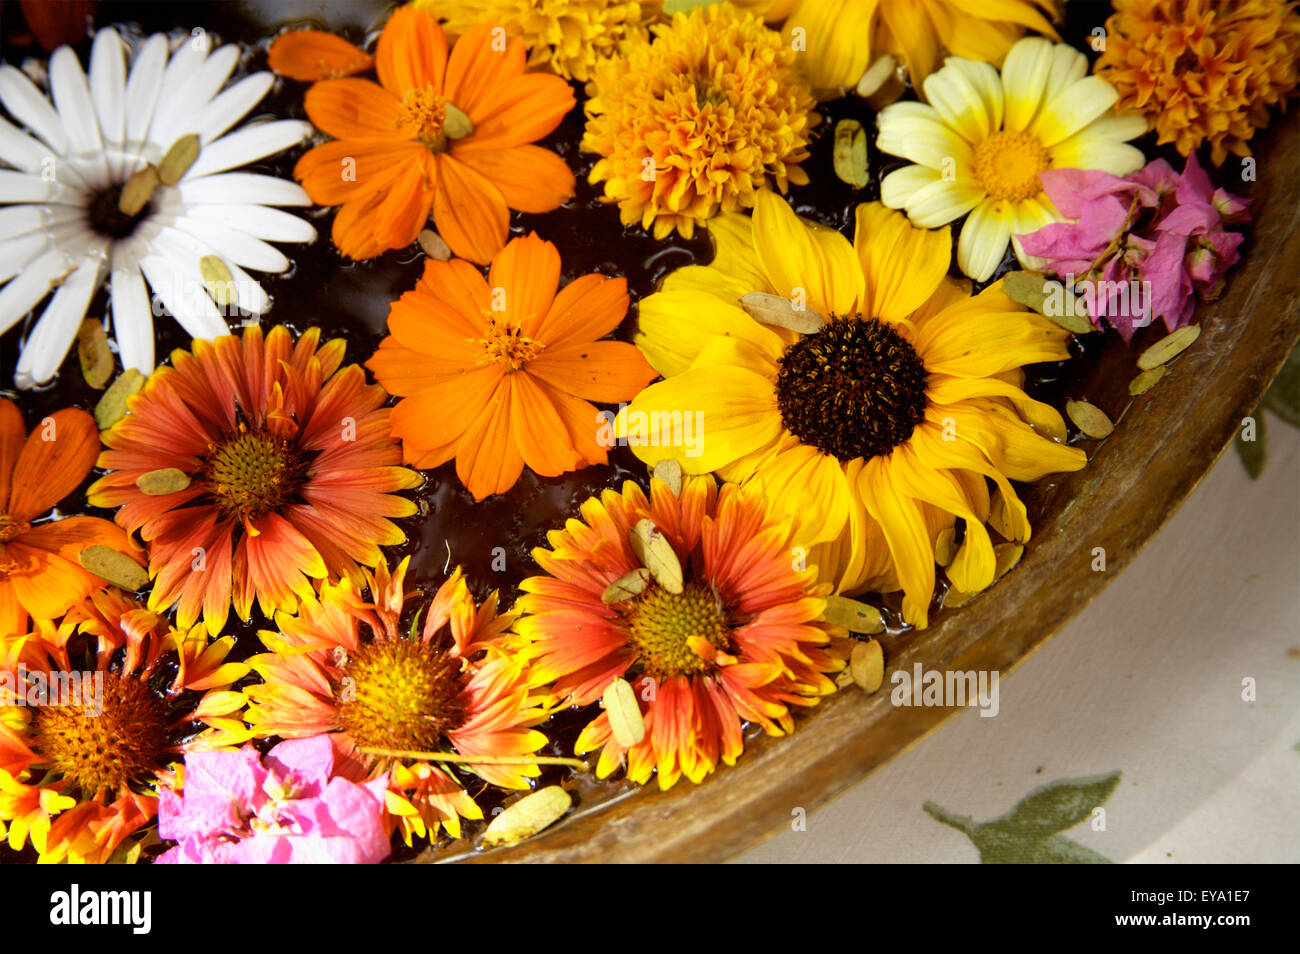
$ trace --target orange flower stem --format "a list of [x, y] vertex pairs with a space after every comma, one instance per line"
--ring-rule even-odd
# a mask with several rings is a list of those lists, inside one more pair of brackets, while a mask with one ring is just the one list
[[586, 770], [590, 767], [585, 761], [574, 758], [538, 756], [466, 756], [454, 753], [406, 750], [371, 747], [358, 747], [359, 751], [366, 754], [395, 758], [408, 758], [429, 761], [484, 765], [514, 765], [518, 764], [565, 765]]

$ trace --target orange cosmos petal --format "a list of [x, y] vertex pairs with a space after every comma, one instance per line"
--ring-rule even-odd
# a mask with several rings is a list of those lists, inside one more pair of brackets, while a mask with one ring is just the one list
[[541, 476], [556, 476], [583, 466], [584, 458], [570, 444], [564, 422], [542, 386], [524, 371], [511, 376], [511, 403], [510, 408], [511, 428], [525, 465]]
[[399, 130], [398, 124], [404, 113], [399, 97], [378, 84], [364, 79], [339, 79], [315, 83], [308, 91], [304, 100], [304, 105], [311, 122], [328, 135], [340, 140], [398, 140], [409, 141], [409, 137]]
[[405, 5], [395, 10], [381, 33], [376, 52], [376, 67], [381, 84], [401, 98], [409, 90], [431, 86], [436, 93], [442, 91], [447, 60], [447, 41], [442, 28], [429, 13]]
[[502, 375], [499, 365], [488, 365], [463, 374], [452, 375], [437, 381], [399, 402], [391, 412], [391, 424], [394, 435], [402, 439], [408, 461], [422, 450], [455, 442], [464, 434], [482, 410], [497, 398]]
[[608, 447], [600, 442], [599, 437], [606, 422], [605, 418], [599, 415], [594, 405], [587, 401], [561, 391], [541, 381], [537, 381], [538, 386], [544, 390], [563, 422], [570, 444], [587, 464], [605, 464], [608, 459]]
[[9, 573], [8, 579], [17, 602], [32, 616], [39, 619], [52, 619], [63, 615], [72, 606], [103, 585], [104, 581], [83, 569], [78, 564], [51, 553], [24, 545], [25, 542], [12, 542], [7, 546], [6, 559], [18, 565], [18, 569]]
[[494, 48], [496, 25], [480, 22], [459, 37], [453, 49], [447, 65], [445, 96], [467, 114], [477, 129], [507, 90], [515, 86], [524, 75], [526, 57], [523, 42], [517, 38], [511, 39], [504, 51]]
[[10, 399], [0, 399], [0, 513], [9, 513], [9, 499], [13, 469], [25, 439], [26, 433], [21, 413]]
[[413, 243], [428, 218], [433, 201], [434, 185], [431, 179], [436, 178], [438, 166], [434, 163], [423, 160], [407, 167], [391, 186], [386, 196], [375, 211], [374, 232], [376, 241], [386, 249], [402, 248]]
[[499, 190], [480, 174], [449, 155], [437, 156], [438, 171], [434, 204], [434, 217], [437, 229], [456, 256], [485, 266], [505, 246], [508, 232], [509, 210]]
[[611, 403], [630, 400], [644, 387], [659, 376], [635, 346], [624, 342], [597, 341], [554, 349], [549, 348], [528, 365], [528, 371], [545, 381], [553, 387], [590, 400]]
[[426, 151], [418, 143], [351, 139], [327, 142], [311, 149], [298, 160], [294, 172], [313, 201], [322, 205], [336, 205], [352, 200], [367, 198], [385, 189], [412, 163], [420, 161]]
[[505, 313], [513, 318], [524, 337], [535, 337], [537, 328], [553, 301], [559, 281], [561, 264], [559, 254], [553, 243], [542, 240], [534, 232], [508, 243], [493, 259], [489, 273], [489, 285], [505, 290]]
[[579, 277], [562, 288], [555, 297], [547, 313], [539, 325], [535, 336], [549, 348], [560, 349], [572, 344], [597, 340], [612, 332], [626, 316], [630, 301], [625, 277], [607, 278], [597, 273]]
[[100, 450], [99, 435], [93, 419], [87, 412], [77, 409], [61, 409], [46, 418], [27, 436], [12, 471], [12, 486], [7, 512], [14, 520], [25, 521], [44, 513], [77, 488], [93, 466]]
[[472, 336], [481, 337], [487, 329], [485, 315], [491, 311], [491, 291], [480, 271], [468, 262], [457, 259], [444, 262], [429, 258], [421, 278], [416, 287], [416, 291], [427, 293], [453, 309], [464, 319], [464, 325], [456, 327]]
[[374, 216], [383, 197], [382, 193], [374, 193], [367, 197], [345, 202], [337, 212], [332, 229], [332, 239], [336, 247], [348, 257], [358, 260], [374, 257], [386, 250], [376, 239], [373, 228]]
[[273, 42], [268, 55], [268, 67], [277, 74], [303, 81], [313, 81], [351, 75], [369, 69], [374, 61], [370, 56], [350, 43], [332, 34], [315, 30], [301, 30], [282, 34]]
[[504, 149], [534, 142], [553, 132], [575, 104], [572, 88], [558, 76], [536, 73], [529, 73], [509, 80], [501, 86], [498, 94], [485, 102], [477, 117], [471, 112], [475, 128], [472, 140], [465, 144], [488, 149]]
[[523, 459], [510, 432], [510, 376], [502, 376], [492, 394], [486, 402], [457, 445], [456, 468], [458, 477], [474, 496], [477, 501], [496, 493], [503, 493], [512, 487], [522, 472]]
[[521, 145], [506, 149], [496, 148], [483, 148], [472, 138], [452, 144], [451, 153], [455, 158], [476, 171], [497, 187], [510, 208], [529, 213], [542, 213], [555, 209], [571, 197], [575, 188], [575, 178], [564, 159], [549, 150], [533, 145]]
[[456, 302], [417, 290], [405, 294], [390, 306], [388, 325], [393, 343], [415, 352], [427, 359], [426, 376], [431, 377], [454, 370], [474, 367], [484, 355], [481, 341], [485, 331], [473, 324], [464, 311], [471, 302]]

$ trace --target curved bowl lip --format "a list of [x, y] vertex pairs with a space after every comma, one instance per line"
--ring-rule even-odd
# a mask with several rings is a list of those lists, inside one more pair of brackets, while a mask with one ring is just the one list
[[[1289, 124], [1263, 137], [1269, 157], [1250, 196], [1260, 215], [1247, 237], [1247, 254], [1229, 275], [1227, 294], [1197, 311], [1203, 334], [1148, 397], [1136, 398], [1082, 471], [1062, 479], [1055, 490], [1069, 501], [1048, 523], [1037, 527], [1020, 563], [999, 589], [1000, 599], [977, 599], [928, 630], [887, 640], [887, 674], [921, 663], [928, 669], [997, 670], [1006, 675], [1092, 600], [1150, 539], [1211, 468], [1258, 402], [1300, 335], [1300, 124]], [[440, 857], [427, 851], [420, 861], [565, 863], [582, 862], [720, 862], [766, 838], [788, 821], [794, 808], [815, 809], [939, 726], [955, 709], [891, 706], [888, 694], [839, 691], [815, 708], [788, 739], [763, 737], [748, 742], [736, 766], [722, 767], [698, 786], [683, 782], [666, 792], [651, 788], [574, 813], [554, 827], [515, 847]], [[1090, 572], [1092, 549], [1105, 547], [1107, 572]]]

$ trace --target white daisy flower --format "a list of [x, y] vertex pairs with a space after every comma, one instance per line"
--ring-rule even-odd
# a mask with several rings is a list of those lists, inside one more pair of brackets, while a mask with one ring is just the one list
[[[14, 376], [17, 387], [28, 388], [52, 379], [75, 338], [91, 300], [106, 278], [110, 284], [112, 322], [122, 366], [148, 373], [155, 367], [153, 317], [162, 310], [152, 303], [145, 284], [192, 337], [210, 339], [228, 333], [226, 320], [204, 285], [199, 260], [216, 255], [233, 281], [233, 302], [241, 311], [260, 314], [268, 304], [266, 293], [246, 271], [283, 272], [291, 263], [271, 242], [310, 242], [317, 233], [306, 220], [271, 206], [310, 206], [310, 198], [299, 185], [275, 177], [229, 171], [282, 151], [311, 135], [309, 123], [291, 120], [269, 121], [226, 133], [263, 99], [275, 80], [267, 71], [246, 76], [223, 90], [241, 55], [236, 45], [226, 45], [209, 54], [209, 37], [198, 29], [170, 54], [166, 36], [154, 34], [134, 52], [127, 73], [127, 45], [115, 29], [105, 28], [94, 37], [88, 78], [71, 47], [54, 51], [47, 66], [52, 103], [18, 68], [0, 64], [0, 103], [13, 122], [0, 118], [0, 333], [7, 331], [53, 290], [53, 295], [24, 344]], [[158, 166], [174, 143], [191, 134], [199, 136], [198, 158], [173, 185], [159, 184], [138, 214], [125, 215], [118, 204], [124, 184], [147, 165]], [[209, 258], [209, 279], [217, 262]]]
[[[916, 227], [937, 228], [969, 213], [958, 240], [958, 263], [963, 273], [977, 281], [988, 280], [1004, 257], [1009, 239], [1063, 219], [1043, 191], [1037, 174], [1049, 168], [1100, 170], [1125, 177], [1143, 166], [1143, 153], [1126, 142], [1146, 132], [1148, 122], [1140, 116], [1117, 116], [1111, 109], [1119, 94], [1108, 82], [1088, 74], [1087, 57], [1068, 46], [1033, 37], [1019, 40], [1008, 53], [1000, 76], [993, 65], [951, 56], [922, 85], [929, 103], [901, 102], [888, 105], [877, 116], [879, 150], [916, 162], [892, 172], [882, 179], [881, 200], [887, 207], [904, 210]], [[1016, 255], [1026, 262], [1019, 243], [1015, 241]]]

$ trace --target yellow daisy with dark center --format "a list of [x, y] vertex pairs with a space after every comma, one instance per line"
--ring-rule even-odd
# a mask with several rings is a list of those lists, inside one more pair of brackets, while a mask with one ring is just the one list
[[[991, 584], [996, 564], [988, 524], [993, 500], [990, 482], [1002, 499], [996, 529], [1020, 542], [1031, 534], [1025, 508], [1010, 483], [1083, 467], [1084, 452], [1065, 445], [1066, 429], [1059, 412], [1024, 393], [1022, 366], [1068, 358], [1066, 331], [1011, 301], [996, 282], [978, 295], [947, 277], [951, 256], [950, 230], [923, 231], [877, 203], [858, 206], [854, 244], [835, 231], [801, 220], [784, 200], [770, 192], [760, 196], [752, 217], [722, 215], [711, 228], [717, 251], [712, 265], [681, 268], [640, 305], [638, 345], [666, 380], [649, 387], [618, 415], [616, 430], [647, 463], [674, 458], [687, 473], [710, 473], [760, 489], [774, 514], [794, 524], [792, 558], [805, 559], [841, 592], [903, 590], [903, 617], [915, 626], [925, 626], [936, 581], [934, 543], [942, 531], [964, 525], [964, 540], [947, 573], [954, 586], [968, 593]], [[738, 300], [754, 291], [773, 297], [762, 307], [741, 308]]]

